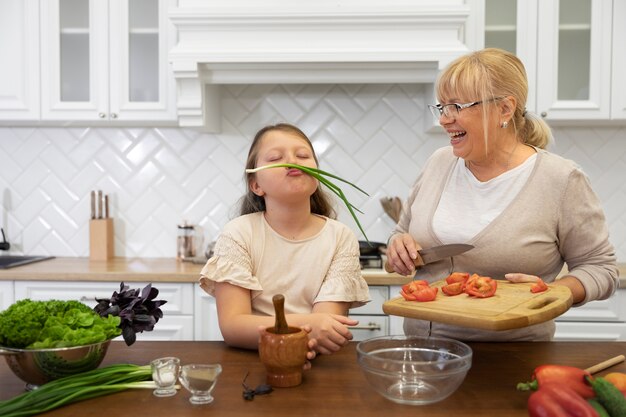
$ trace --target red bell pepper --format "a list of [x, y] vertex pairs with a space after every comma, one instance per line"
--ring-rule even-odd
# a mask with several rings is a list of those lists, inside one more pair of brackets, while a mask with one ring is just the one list
[[542, 385], [538, 391], [533, 392], [529, 398], [528, 403], [529, 417], [598, 417], [598, 414], [590, 404], [575, 391], [566, 385], [563, 385], [551, 383], [551, 384]]
[[585, 378], [590, 376], [589, 372], [579, 368], [569, 366], [557, 365], [543, 365], [536, 368], [534, 371], [531, 382], [517, 384], [517, 389], [523, 391], [540, 389], [545, 385], [557, 384], [558, 385], [566, 386], [574, 391], [584, 398], [591, 398], [595, 396], [593, 389], [586, 382]]
[[489, 277], [479, 276], [475, 274], [468, 280], [465, 288], [465, 292], [469, 295], [481, 298], [485, 298], [493, 296], [495, 294], [497, 287], [497, 281]]
[[457, 283], [446, 284], [448, 285], [443, 285], [441, 288], [443, 293], [449, 296], [453, 296], [461, 294], [464, 292], [464, 282], [455, 282]]
[[533, 293], [537, 293], [542, 292], [548, 290], [548, 287], [546, 283], [540, 278], [539, 277], [539, 281], [535, 282], [531, 287], [530, 291]]
[[402, 286], [400, 293], [406, 301], [418, 301], [422, 302], [435, 300], [438, 289], [437, 287], [430, 287], [427, 281], [421, 280], [415, 280], [411, 282]]
[[453, 284], [458, 282], [462, 282], [464, 285], [468, 280], [470, 276], [470, 274], [469, 273], [459, 272], [452, 272], [445, 280], [447, 284]]

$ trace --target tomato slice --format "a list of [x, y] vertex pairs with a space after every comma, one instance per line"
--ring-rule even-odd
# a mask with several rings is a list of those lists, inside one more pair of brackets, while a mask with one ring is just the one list
[[438, 291], [438, 287], [430, 287], [428, 283], [424, 280], [415, 280], [403, 286], [400, 292], [404, 299], [408, 301], [419, 301], [421, 302], [434, 300]]
[[470, 273], [458, 272], [454, 272], [448, 276], [445, 280], [447, 284], [453, 284], [459, 282], [460, 282], [464, 283], [468, 281], [470, 277]]
[[535, 282], [531, 287], [530, 291], [533, 293], [537, 293], [545, 291], [549, 288], [548, 287], [544, 281], [540, 278], [539, 277], [539, 281]]
[[473, 274], [470, 278], [466, 285], [465, 292], [470, 295], [481, 298], [485, 298], [493, 296], [495, 294], [497, 287], [497, 281], [489, 277], [480, 276]]
[[465, 284], [464, 281], [459, 281], [461, 282], [456, 282], [442, 286], [441, 288], [443, 293], [449, 296], [453, 296], [461, 294], [464, 292], [464, 288]]

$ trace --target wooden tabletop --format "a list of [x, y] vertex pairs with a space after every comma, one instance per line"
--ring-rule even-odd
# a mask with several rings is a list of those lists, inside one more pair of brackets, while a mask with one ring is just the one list
[[[251, 387], [264, 382], [265, 372], [256, 352], [230, 348], [221, 342], [138, 342], [129, 348], [122, 342], [114, 341], [102, 364], [124, 363], [146, 364], [152, 359], [165, 356], [178, 356], [182, 363], [220, 363], [224, 369], [214, 392], [215, 401], [210, 405], [195, 406], [188, 403], [189, 393], [182, 389], [175, 397], [163, 398], [154, 397], [150, 390], [130, 390], [66, 406], [45, 414], [50, 417], [146, 415], [152, 417], [217, 416], [357, 416], [361, 417], [378, 416], [498, 416], [517, 417], [527, 416], [528, 393], [516, 391], [516, 383], [530, 379], [533, 369], [538, 365], [552, 363], [586, 368], [609, 358], [626, 353], [626, 342], [538, 342], [516, 343], [470, 343], [474, 353], [472, 367], [460, 388], [450, 397], [438, 403], [424, 406], [398, 405], [382, 397], [369, 387], [356, 362], [355, 342], [336, 354], [315, 358], [312, 369], [306, 372], [303, 383], [299, 387], [277, 389], [270, 394], [247, 401], [242, 398], [242, 381], [246, 372], [250, 372], [247, 382]], [[24, 384], [10, 370], [4, 361], [0, 361], [0, 399], [8, 399], [22, 392]], [[612, 371], [626, 372], [626, 364], [623, 362], [597, 374], [602, 375]]]

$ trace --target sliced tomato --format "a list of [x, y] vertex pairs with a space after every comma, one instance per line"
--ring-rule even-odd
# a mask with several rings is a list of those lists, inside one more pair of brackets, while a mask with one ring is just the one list
[[470, 277], [470, 273], [458, 272], [454, 272], [448, 276], [445, 280], [447, 284], [453, 284], [459, 282], [460, 282], [464, 283], [468, 281]]
[[464, 281], [459, 281], [461, 282], [456, 282], [442, 286], [441, 288], [443, 293], [449, 296], [453, 296], [461, 294], [464, 292], [464, 288], [465, 284]]
[[403, 286], [400, 292], [404, 299], [408, 301], [431, 301], [435, 299], [438, 291], [438, 287], [430, 287], [427, 281], [421, 280], [415, 280]]
[[481, 298], [485, 298], [493, 296], [495, 294], [497, 287], [497, 281], [489, 277], [478, 276], [477, 274], [473, 274], [466, 285], [465, 292], [470, 295]]
[[537, 293], [545, 291], [549, 288], [548, 287], [544, 281], [540, 278], [539, 277], [539, 281], [535, 282], [531, 287], [530, 291], [533, 293]]

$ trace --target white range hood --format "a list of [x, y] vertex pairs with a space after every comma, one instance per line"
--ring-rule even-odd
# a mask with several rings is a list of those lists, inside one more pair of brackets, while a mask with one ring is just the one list
[[177, 84], [179, 125], [189, 127], [200, 127], [210, 131], [220, 131], [220, 84], [400, 83], [433, 83], [439, 70], [453, 59], [467, 52], [472, 44], [472, 21], [469, 7], [464, 0], [391, 0], [385, 1], [357, 0], [178, 0], [178, 7], [169, 10], [169, 17], [177, 31], [177, 42], [169, 57]]

